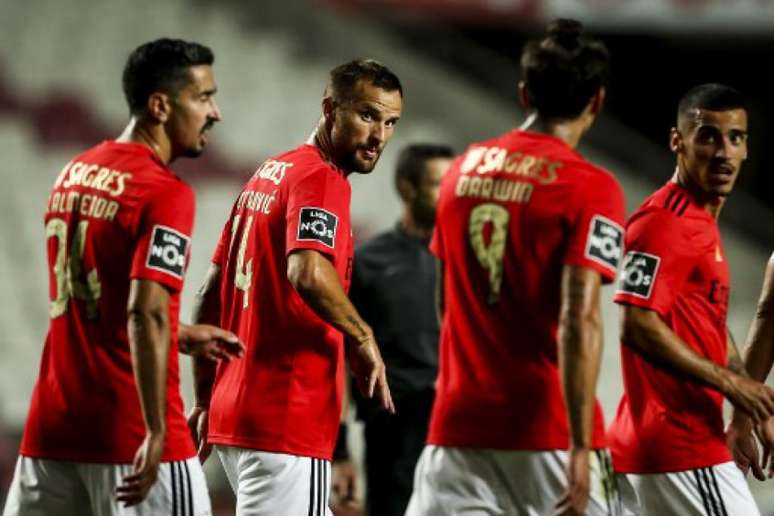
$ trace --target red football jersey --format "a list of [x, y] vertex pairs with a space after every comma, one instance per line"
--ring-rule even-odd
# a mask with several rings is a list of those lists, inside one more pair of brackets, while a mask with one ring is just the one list
[[144, 145], [106, 141], [74, 158], [61, 172], [48, 199], [45, 221], [49, 270], [50, 324], [44, 348], [38, 381], [34, 389], [20, 452], [25, 456], [84, 462], [131, 463], [146, 433], [133, 374], [127, 331], [127, 307], [130, 279], [149, 279], [164, 285], [170, 292], [170, 346], [167, 385], [165, 461], [188, 459], [196, 454], [185, 419], [179, 385], [177, 334], [180, 292], [186, 266], [194, 213], [194, 192], [157, 159], [153, 151]]
[[[521, 450], [567, 449], [571, 442], [559, 375], [557, 340], [562, 266], [567, 264], [587, 267], [598, 272], [606, 283], [614, 279], [622, 248], [624, 205], [622, 189], [612, 175], [593, 165], [559, 139], [546, 135], [517, 130], [472, 146], [451, 166], [442, 183], [435, 232], [430, 248], [444, 263], [445, 310], [442, 327], [436, 401], [433, 410], [428, 442], [436, 445]], [[599, 403], [595, 408], [593, 447], [604, 447], [604, 425]]]
[[[677, 336], [697, 354], [722, 366], [727, 365], [727, 331], [726, 320], [730, 279], [716, 220], [679, 185], [670, 182], [650, 196], [627, 222], [625, 241], [626, 254], [615, 302], [654, 310]], [[722, 411], [723, 396], [718, 391], [671, 372], [646, 360], [622, 342], [621, 351], [625, 390], [614, 421], [609, 430], [608, 435], [615, 471], [629, 473], [657, 473], [701, 468], [732, 460], [725, 442]]]
[[339, 424], [343, 383], [343, 335], [316, 315], [287, 280], [287, 256], [294, 250], [309, 249], [321, 252], [331, 260], [345, 289], [349, 288], [353, 250], [350, 222], [350, 187], [344, 172], [326, 161], [317, 146], [303, 145], [262, 163], [237, 199], [214, 254], [213, 262], [221, 267], [221, 325], [239, 335], [248, 348], [244, 359], [219, 364], [210, 406], [208, 442], [272, 452], [331, 459]]

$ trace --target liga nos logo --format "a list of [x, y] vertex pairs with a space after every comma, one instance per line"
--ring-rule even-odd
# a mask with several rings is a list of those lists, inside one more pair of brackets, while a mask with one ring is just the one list
[[623, 268], [620, 275], [620, 283], [618, 292], [633, 295], [645, 299], [650, 298], [655, 281], [660, 261], [660, 257], [646, 253], [634, 251], [629, 251], [625, 257]]
[[300, 209], [297, 240], [302, 241], [317, 241], [330, 248], [334, 248], [336, 231], [338, 221], [338, 217], [334, 214], [321, 208], [305, 207]]
[[614, 222], [600, 215], [595, 215], [591, 221], [585, 253], [586, 257], [599, 263], [613, 270], [617, 269], [622, 254], [623, 234], [623, 228]]
[[156, 225], [153, 230], [146, 265], [149, 268], [161, 271], [169, 274], [179, 279], [183, 279], [185, 268], [185, 258], [189, 242], [189, 238], [176, 230], [160, 225]]

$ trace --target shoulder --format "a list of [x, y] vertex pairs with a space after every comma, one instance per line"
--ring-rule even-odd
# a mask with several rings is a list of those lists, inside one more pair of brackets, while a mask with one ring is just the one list
[[568, 165], [576, 169], [574, 170], [580, 177], [584, 186], [584, 190], [602, 193], [606, 195], [616, 194], [623, 197], [623, 189], [619, 181], [612, 172], [577, 155], [577, 158], [568, 162]]

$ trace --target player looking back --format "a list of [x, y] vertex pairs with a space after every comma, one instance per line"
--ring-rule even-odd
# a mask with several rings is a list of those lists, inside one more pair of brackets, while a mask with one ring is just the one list
[[327, 502], [330, 488], [331, 458], [340, 421], [344, 374], [343, 336], [349, 337], [349, 362], [361, 393], [369, 399], [376, 394], [384, 408], [394, 412], [385, 370], [373, 332], [346, 297], [352, 270], [353, 245], [350, 221], [350, 173], [371, 173], [393, 133], [402, 111], [402, 87], [395, 73], [374, 60], [356, 60], [333, 68], [322, 102], [322, 117], [311, 141], [263, 162], [236, 200], [213, 257], [213, 263], [200, 293], [201, 305], [196, 319], [221, 323], [239, 335], [248, 346], [245, 359], [218, 367], [198, 360], [195, 365], [196, 405], [188, 420], [199, 433], [201, 457], [206, 457], [209, 444], [214, 444], [237, 498], [237, 514], [330, 515]]
[[774, 414], [774, 390], [749, 378], [726, 326], [730, 277], [717, 223], [718, 214], [732, 190], [747, 152], [747, 110], [740, 92], [720, 84], [705, 84], [689, 90], [679, 102], [676, 127], [671, 129], [670, 146], [676, 157], [676, 169], [670, 181], [646, 199], [627, 222], [625, 244], [627, 252], [615, 301], [621, 305], [621, 352], [625, 391], [607, 436], [626, 507], [640, 515], [680, 514], [757, 515], [758, 510], [742, 474], [732, 461], [724, 434], [722, 405], [724, 396], [757, 424]]
[[416, 468], [414, 493], [406, 515], [451, 514], [473, 506], [488, 514], [608, 514], [616, 503], [608, 472], [602, 413], [594, 397], [603, 338], [598, 295], [601, 284], [614, 280], [621, 251], [624, 204], [622, 190], [613, 175], [590, 163], [574, 150], [602, 108], [609, 60], [605, 45], [583, 34], [581, 24], [572, 20], [552, 21], [543, 40], [529, 42], [522, 53], [521, 99], [530, 116], [521, 128], [473, 145], [453, 164], [443, 180], [432, 247], [442, 270], [441, 309], [443, 313], [437, 393], [426, 447]]
[[213, 55], [208, 47], [179, 40], [161, 39], [142, 45], [132, 52], [123, 72], [123, 86], [132, 119], [116, 141], [105, 141], [75, 157], [62, 170], [48, 199], [45, 224], [50, 280], [50, 324], [14, 476], [3, 515], [104, 515], [211, 514], [206, 484], [183, 413], [180, 394], [177, 351], [197, 353], [210, 359], [242, 351], [235, 335], [207, 326], [189, 326], [178, 323], [179, 301], [189, 253], [194, 211], [194, 192], [167, 167], [180, 156], [196, 157], [203, 151], [210, 127], [222, 118], [214, 99], [216, 88], [212, 71]]

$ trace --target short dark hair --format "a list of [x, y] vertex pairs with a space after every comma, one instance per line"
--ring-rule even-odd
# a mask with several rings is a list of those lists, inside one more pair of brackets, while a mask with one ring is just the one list
[[395, 176], [395, 185], [397, 186], [401, 180], [406, 180], [416, 187], [420, 182], [425, 169], [425, 165], [427, 161], [438, 158], [454, 158], [454, 150], [449, 145], [435, 144], [423, 144], [412, 144], [403, 148], [398, 158]]
[[373, 59], [356, 59], [338, 66], [331, 70], [330, 75], [328, 93], [333, 96], [334, 100], [341, 103], [351, 100], [358, 82], [364, 80], [377, 87], [387, 91], [398, 91], [403, 97], [403, 90], [400, 80], [390, 69]]
[[726, 111], [736, 109], [743, 109], [747, 112], [747, 106], [743, 96], [738, 90], [726, 85], [715, 83], [706, 83], [692, 88], [687, 92], [683, 96], [679, 102], [677, 116], [678, 122], [686, 117], [692, 116], [696, 110], [721, 111]]
[[521, 55], [522, 77], [526, 86], [526, 93], [530, 106], [536, 110], [540, 116], [551, 119], [567, 119], [579, 116], [592, 97], [599, 89], [608, 83], [610, 56], [604, 43], [585, 34], [581, 22], [569, 19], [556, 19], [548, 25], [545, 37], [541, 40], [534, 40], [527, 43]]
[[124, 94], [131, 113], [137, 115], [145, 109], [148, 97], [153, 93], [158, 91], [173, 95], [177, 94], [191, 79], [189, 67], [199, 65], [213, 65], [214, 56], [210, 48], [200, 44], [177, 39], [162, 38], [141, 45], [130, 54], [123, 71], [122, 82]]

